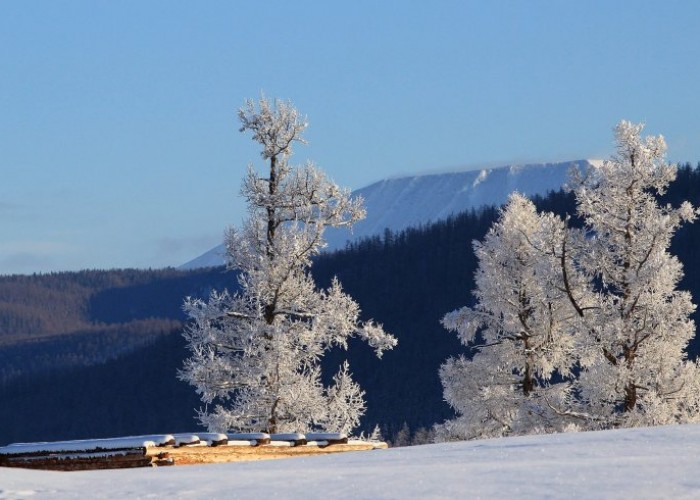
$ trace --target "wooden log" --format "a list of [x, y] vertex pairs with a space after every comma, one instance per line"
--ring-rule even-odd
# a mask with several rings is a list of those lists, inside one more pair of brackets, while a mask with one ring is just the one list
[[207, 442], [211, 446], [217, 446], [227, 444], [230, 438], [225, 434], [219, 433], [196, 433], [202, 442]]
[[328, 444], [325, 446], [339, 445], [348, 443], [348, 438], [346, 437], [347, 438], [337, 439], [329, 439], [323, 440]]
[[305, 435], [300, 433], [282, 433], [278, 434], [271, 434], [270, 437], [272, 442], [279, 441], [292, 443], [293, 446], [301, 446], [307, 444], [307, 439]]
[[97, 453], [73, 454], [50, 454], [42, 456], [35, 455], [30, 457], [16, 456], [4, 458], [2, 466], [11, 467], [46, 470], [67, 471], [108, 469], [143, 467], [151, 465], [153, 457], [140, 453], [131, 453], [101, 454]]
[[328, 443], [328, 445], [339, 444], [348, 444], [348, 436], [343, 433], [307, 433], [305, 438], [309, 441], [324, 441]]
[[151, 466], [158, 467], [167, 466], [171, 466], [175, 465], [174, 459], [170, 458], [165, 459], [160, 460], [162, 459], [153, 460], [150, 464]]
[[158, 446], [168, 446], [176, 444], [174, 436], [170, 434], [160, 435], [132, 436], [116, 438], [46, 442], [28, 443], [16, 443], [0, 447], [0, 456], [8, 456], [57, 453], [80, 453], [117, 451]]
[[251, 441], [255, 442], [254, 446], [265, 444], [269, 444], [271, 440], [270, 435], [266, 433], [256, 432], [250, 433], [228, 433], [228, 441]]
[[99, 455], [103, 456], [108, 455], [137, 455], [146, 456], [148, 448], [144, 447], [107, 448], [101, 448], [73, 450], [66, 450], [48, 451], [44, 450], [32, 451], [23, 451], [19, 449], [15, 452], [10, 451], [4, 452], [0, 454], [0, 459], [26, 458], [56, 456], [76, 456]]

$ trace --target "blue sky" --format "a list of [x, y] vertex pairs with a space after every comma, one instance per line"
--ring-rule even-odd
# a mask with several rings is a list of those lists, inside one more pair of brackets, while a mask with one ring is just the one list
[[261, 95], [290, 99], [309, 118], [308, 146], [297, 147], [296, 162], [312, 159], [340, 184], [357, 189], [380, 179], [401, 174], [530, 161], [556, 161], [610, 155], [613, 127], [621, 119], [647, 122], [647, 132], [666, 135], [670, 161], [700, 161], [700, 37], [697, 33], [700, 2], [688, 1], [382, 1], [325, 2], [317, 1], [71, 1], [3, 0], [0, 11], [0, 274], [103, 268], [177, 266], [220, 243], [225, 226], [239, 223], [246, 211], [237, 194], [247, 163], [261, 165], [255, 144], [238, 130], [235, 111], [247, 98]]

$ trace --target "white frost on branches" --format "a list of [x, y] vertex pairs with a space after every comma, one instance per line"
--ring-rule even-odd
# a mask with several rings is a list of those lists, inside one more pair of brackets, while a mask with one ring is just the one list
[[552, 214], [537, 214], [533, 204], [518, 194], [513, 196], [484, 240], [473, 245], [479, 262], [475, 278], [475, 307], [460, 309], [444, 316], [443, 326], [457, 332], [462, 342], [474, 349], [473, 359], [451, 359], [440, 368], [445, 398], [459, 416], [437, 427], [439, 439], [485, 437], [516, 433], [531, 433], [576, 427], [591, 428], [668, 424], [700, 420], [700, 375], [697, 363], [686, 360], [685, 350], [696, 329], [690, 316], [696, 308], [688, 292], [676, 290], [682, 275], [682, 264], [668, 252], [673, 234], [685, 222], [694, 222], [698, 212], [687, 201], [677, 208], [659, 205], [657, 199], [676, 178], [676, 167], [665, 162], [666, 145], [662, 136], [641, 138], [643, 126], [621, 121], [615, 129], [617, 152], [612, 158], [586, 172], [574, 172], [572, 180], [578, 214], [585, 223], [582, 230], [572, 228]]
[[262, 177], [251, 165], [243, 182], [242, 193], [248, 203], [249, 217], [241, 229], [229, 229], [226, 235], [227, 266], [239, 274], [240, 293], [212, 292], [208, 300], [187, 298], [184, 309], [192, 320], [185, 334], [191, 354], [179, 376], [194, 386], [207, 407], [199, 412], [199, 420], [212, 431], [306, 432], [319, 429], [347, 433], [357, 426], [365, 408], [363, 392], [351, 377], [347, 363], [343, 364], [329, 388], [321, 380], [320, 361], [325, 352], [335, 346], [346, 348], [348, 337], [358, 336], [374, 347], [378, 356], [395, 346], [397, 340], [373, 322], [360, 322], [360, 308], [335, 279], [327, 290], [317, 290], [309, 271], [312, 259], [324, 247], [323, 233], [326, 227], [350, 226], [365, 216], [361, 198], [350, 198], [349, 190], [340, 188], [311, 163], [295, 169], [288, 164], [294, 142], [305, 143], [301, 135], [307, 124], [292, 105], [279, 100], [271, 103], [263, 97], [258, 104], [250, 100], [239, 112], [241, 131], [249, 130], [262, 147], [261, 156], [270, 163], [267, 175]]
[[457, 332], [463, 344], [475, 348], [472, 360], [462, 357], [448, 360], [439, 370], [446, 400], [458, 413], [458, 418], [437, 427], [438, 439], [489, 437], [530, 431], [534, 428], [551, 431], [561, 428], [560, 418], [549, 409], [545, 397], [560, 402], [567, 396], [566, 387], [550, 385], [553, 375], [569, 376], [574, 362], [573, 318], [569, 301], [558, 284], [561, 280], [557, 261], [546, 254], [553, 246], [557, 250], [564, 233], [564, 222], [551, 214], [539, 215], [531, 201], [515, 193], [483, 241], [473, 243], [479, 264], [475, 276], [475, 306], [463, 308], [447, 314], [443, 319], [443, 326]]
[[584, 220], [588, 236], [579, 264], [597, 281], [597, 307], [584, 315], [587, 330], [580, 362], [584, 369], [576, 384], [585, 405], [607, 426], [624, 426], [666, 424], [698, 420], [700, 386], [696, 364], [685, 359], [685, 349], [695, 333], [695, 326], [690, 317], [695, 308], [689, 292], [675, 289], [682, 277], [682, 264], [668, 251], [672, 236], [683, 223], [695, 221], [697, 213], [690, 203], [684, 202], [680, 207], [660, 206], [657, 199], [676, 178], [676, 167], [665, 162], [666, 145], [663, 136], [641, 137], [643, 125], [622, 121], [615, 128], [617, 151], [613, 157], [588, 173], [576, 176], [574, 187], [578, 213]]

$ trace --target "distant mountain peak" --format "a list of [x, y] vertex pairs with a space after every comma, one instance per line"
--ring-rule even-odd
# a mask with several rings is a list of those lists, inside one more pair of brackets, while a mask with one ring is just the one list
[[[386, 228], [395, 231], [444, 219], [454, 214], [486, 205], [502, 205], [511, 193], [517, 191], [527, 196], [544, 195], [551, 191], [559, 189], [566, 184], [571, 166], [584, 169], [601, 164], [602, 160], [591, 159], [554, 163], [540, 163], [518, 164], [434, 173], [430, 172], [384, 179], [353, 192], [353, 195], [361, 195], [364, 199], [368, 217], [354, 225], [352, 231], [345, 229], [330, 229], [325, 233], [328, 244], [327, 250], [341, 249], [349, 242], [383, 233]], [[224, 246], [220, 245], [182, 266], [182, 270], [223, 265]]]

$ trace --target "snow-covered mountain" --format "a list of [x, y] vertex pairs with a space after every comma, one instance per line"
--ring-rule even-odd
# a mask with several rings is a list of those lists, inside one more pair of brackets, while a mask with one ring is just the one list
[[[510, 192], [517, 191], [529, 196], [539, 194], [543, 195], [553, 190], [557, 190], [566, 183], [571, 166], [585, 169], [597, 160], [578, 160], [559, 163], [544, 163], [506, 166], [448, 173], [416, 175], [386, 179], [357, 190], [352, 194], [364, 197], [368, 217], [355, 225], [351, 232], [347, 229], [332, 229], [325, 232], [329, 250], [344, 248], [347, 242], [383, 233], [386, 228], [395, 231], [444, 219], [453, 214], [487, 205], [499, 205], [505, 202]], [[224, 246], [221, 245], [181, 266], [182, 270], [223, 265]]]

